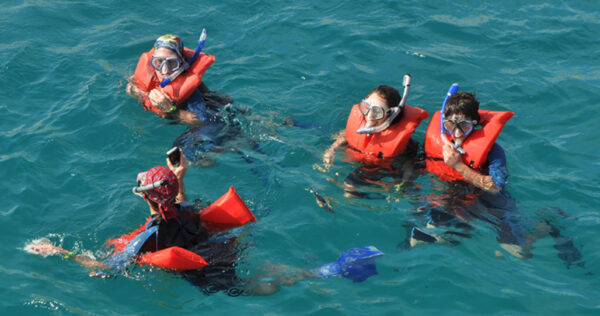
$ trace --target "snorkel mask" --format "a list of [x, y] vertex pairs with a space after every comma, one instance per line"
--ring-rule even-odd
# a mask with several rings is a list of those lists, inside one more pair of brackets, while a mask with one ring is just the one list
[[442, 105], [440, 116], [440, 136], [444, 143], [453, 147], [456, 151], [462, 155], [466, 153], [460, 144], [452, 142], [453, 141], [448, 140], [444, 134], [445, 132], [451, 135], [449, 130], [448, 132], [444, 127], [444, 122], [445, 118], [444, 113], [446, 104], [450, 96], [458, 92], [459, 88], [458, 83], [453, 83], [449, 89], [445, 98]]
[[201, 51], [207, 37], [205, 28], [203, 29], [199, 38], [198, 45], [195, 51], [193, 56], [188, 60], [183, 63], [180, 67], [167, 78], [162, 80], [160, 84], [161, 88], [163, 88], [168, 84], [174, 80], [182, 73], [189, 68], [191, 64], [193, 64], [195, 60], [198, 56]]
[[410, 88], [411, 78], [410, 74], [405, 74], [403, 78], [403, 83], [404, 89], [402, 97], [397, 107], [390, 109], [391, 113], [389, 117], [386, 121], [381, 124], [376, 126], [371, 126], [367, 122], [364, 127], [357, 130], [356, 132], [359, 134], [367, 134], [367, 136], [372, 133], [378, 133], [388, 128], [394, 120], [402, 111], [406, 102], [407, 98]]

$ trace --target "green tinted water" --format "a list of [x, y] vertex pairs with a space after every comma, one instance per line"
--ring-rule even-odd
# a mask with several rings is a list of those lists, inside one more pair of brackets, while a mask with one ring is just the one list
[[[598, 66], [600, 8], [596, 2], [489, 2], [435, 3], [378, 1], [325, 3], [297, 2], [179, 2], [179, 6], [138, 4], [132, 1], [103, 1], [95, 4], [73, 1], [11, 1], [0, 8], [0, 89], [2, 197], [6, 201], [0, 212], [2, 242], [0, 271], [5, 297], [0, 308], [6, 314], [173, 314], [177, 313], [322, 314], [597, 314], [599, 309], [597, 231], [600, 170], [597, 141], [600, 70]], [[270, 297], [229, 297], [223, 293], [207, 296], [174, 274], [136, 269], [128, 276], [106, 279], [90, 278], [87, 271], [73, 262], [31, 255], [21, 249], [31, 240], [45, 236], [69, 249], [101, 255], [105, 240], [137, 228], [147, 215], [147, 206], [129, 192], [137, 172], [164, 162], [164, 153], [186, 127], [168, 124], [141, 108], [123, 89], [139, 57], [161, 33], [178, 33], [190, 47], [204, 26], [209, 31], [205, 51], [218, 57], [204, 78], [209, 88], [232, 95], [238, 106], [251, 108], [252, 115], [244, 119], [244, 134], [260, 141], [261, 153], [239, 145], [256, 162], [251, 166], [234, 153], [217, 155], [215, 168], [191, 167], [186, 178], [188, 197], [214, 201], [233, 184], [259, 220], [238, 232], [245, 248], [239, 274], [256, 273], [267, 261], [308, 268], [336, 259], [340, 252], [352, 247], [374, 245], [386, 254], [376, 262], [379, 274], [360, 284], [338, 278], [300, 282]], [[428, 174], [416, 180], [422, 189], [412, 196], [386, 190], [384, 200], [346, 200], [339, 185], [354, 166], [339, 159], [328, 173], [313, 168], [331, 142], [330, 135], [344, 127], [350, 107], [380, 83], [400, 87], [404, 72], [414, 76], [408, 103], [435, 112], [451, 82], [459, 82], [465, 91], [476, 91], [483, 108], [516, 112], [498, 140], [506, 151], [510, 173], [508, 188], [524, 218], [536, 219], [538, 210], [548, 206], [561, 208], [572, 217], [557, 222], [581, 251], [586, 266], [566, 268], [549, 237], [536, 242], [532, 259], [522, 260], [500, 251], [492, 225], [475, 221], [473, 236], [457, 246], [427, 245], [405, 251], [396, 247], [407, 237], [406, 222], [415, 219], [411, 211], [421, 199], [437, 193]], [[319, 208], [308, 187], [334, 199], [334, 214]], [[306, 129], [275, 126], [288, 115], [319, 126]], [[412, 136], [422, 142], [428, 120]]]

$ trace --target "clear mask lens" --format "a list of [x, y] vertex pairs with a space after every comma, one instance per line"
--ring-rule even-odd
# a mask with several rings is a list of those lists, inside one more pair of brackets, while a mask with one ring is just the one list
[[363, 100], [359, 105], [359, 108], [364, 117], [367, 118], [370, 112], [372, 116], [372, 119], [376, 120], [380, 120], [384, 118], [386, 113], [386, 111], [384, 107], [380, 105], [372, 105], [367, 101]]
[[461, 130], [461, 132], [465, 135], [469, 135], [472, 131], [474, 127], [474, 125], [473, 121], [463, 120], [464, 121], [444, 120], [443, 125], [445, 132], [449, 134], [450, 135], [452, 135], [456, 129], [457, 128]]
[[178, 58], [174, 57], [166, 58], [159, 57], [157, 56], [153, 56], [151, 60], [151, 63], [152, 67], [158, 71], [160, 71], [163, 69], [163, 65], [167, 67], [168, 71], [173, 72], [177, 70], [181, 67], [181, 64]]

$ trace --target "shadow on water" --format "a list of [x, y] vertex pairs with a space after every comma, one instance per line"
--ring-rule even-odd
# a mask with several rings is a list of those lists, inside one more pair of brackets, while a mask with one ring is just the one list
[[215, 155], [233, 153], [240, 156], [242, 160], [251, 165], [250, 169], [265, 185], [268, 181], [268, 168], [262, 168], [262, 163], [244, 151], [248, 150], [259, 154], [264, 154], [261, 149], [259, 141], [243, 131], [246, 120], [246, 116], [250, 114], [250, 110], [234, 106], [232, 98], [227, 95], [210, 91], [204, 95], [207, 111], [209, 117], [203, 125], [190, 127], [173, 141], [173, 146], [180, 147], [191, 165], [205, 167], [216, 165]]
[[446, 243], [454, 245], [459, 244], [462, 239], [471, 237], [473, 228], [480, 223], [487, 223], [495, 230], [497, 235], [496, 239], [501, 247], [515, 257], [526, 259], [533, 256], [531, 252], [537, 240], [550, 236], [554, 241], [554, 247], [558, 252], [558, 256], [568, 269], [573, 265], [584, 267], [584, 263], [581, 252], [575, 247], [572, 237], [564, 236], [561, 232], [561, 220], [573, 220], [563, 210], [553, 207], [546, 207], [537, 211], [535, 216], [529, 217], [522, 214], [516, 207], [516, 200], [505, 191], [498, 194], [488, 193], [464, 182], [454, 181], [446, 186], [431, 193], [427, 198], [426, 204], [415, 209], [415, 218], [406, 223], [408, 234], [406, 239], [397, 246], [401, 249], [408, 249], [424, 243]]

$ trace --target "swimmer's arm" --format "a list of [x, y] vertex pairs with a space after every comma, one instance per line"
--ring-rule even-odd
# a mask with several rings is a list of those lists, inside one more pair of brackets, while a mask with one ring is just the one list
[[443, 150], [444, 162], [449, 166], [453, 168], [459, 172], [465, 179], [467, 181], [471, 183], [477, 187], [491, 193], [496, 193], [500, 192], [500, 188], [494, 183], [492, 177], [487, 175], [484, 175], [464, 164], [459, 153], [451, 146], [445, 143]]
[[180, 203], [187, 202], [187, 198], [185, 194], [185, 192], [184, 185], [182, 179], [180, 182], [178, 179], [179, 183], [179, 192], [177, 196], [176, 197], [176, 203]]
[[109, 269], [103, 262], [94, 260], [85, 256], [76, 255], [69, 251], [65, 249], [49, 244], [42, 245], [38, 245], [32, 246], [32, 250], [36, 252], [41, 254], [60, 255], [65, 259], [72, 259], [87, 268], [94, 269], [92, 268]]
[[70, 257], [72, 258], [83, 266], [90, 269], [96, 268], [101, 269], [108, 269], [110, 268], [103, 263], [104, 262], [94, 260], [84, 256], [74, 255]]
[[335, 134], [333, 138], [335, 139], [334, 143], [324, 152], [323, 157], [323, 161], [324, 165], [328, 166], [332, 165], [333, 162], [335, 157], [335, 150], [336, 150], [342, 146], [346, 145], [347, 143], [345, 136], [345, 130], [342, 130]]
[[491, 176], [485, 175], [482, 174], [469, 167], [461, 161], [454, 167], [466, 180], [474, 185], [479, 188], [491, 193], [499, 193], [501, 190], [494, 182]]

